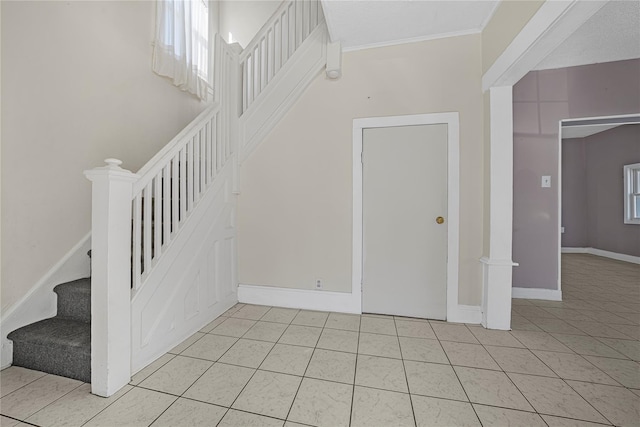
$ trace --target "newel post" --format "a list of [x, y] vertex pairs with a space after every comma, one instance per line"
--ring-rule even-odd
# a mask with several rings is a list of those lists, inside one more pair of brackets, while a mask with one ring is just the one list
[[105, 159], [107, 165], [83, 172], [92, 183], [92, 211], [91, 304], [92, 319], [91, 330], [91, 379], [92, 393], [100, 396], [109, 397], [130, 381], [131, 371], [131, 206], [133, 183], [137, 180], [138, 176], [120, 167], [121, 161], [116, 159]]

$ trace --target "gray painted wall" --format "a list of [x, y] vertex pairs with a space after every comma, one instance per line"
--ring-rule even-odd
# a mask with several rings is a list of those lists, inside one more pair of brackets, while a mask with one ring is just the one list
[[640, 125], [626, 125], [584, 138], [564, 139], [562, 149], [562, 224], [565, 228], [565, 232], [562, 236], [562, 247], [590, 247], [607, 251], [635, 256], [640, 256], [640, 226], [623, 223], [623, 177], [622, 170], [624, 165], [640, 162]]
[[562, 144], [562, 225], [565, 229], [562, 239], [562, 247], [571, 247], [580, 248], [589, 247], [587, 236], [587, 163], [585, 143], [585, 138], [577, 138], [573, 139], [563, 139]]
[[640, 225], [624, 224], [623, 169], [624, 164], [640, 163], [640, 125], [626, 125], [585, 138], [587, 166], [586, 178], [587, 188], [587, 246], [608, 251], [635, 256], [640, 256]]
[[[640, 59], [552, 70], [532, 71], [514, 86], [514, 201], [513, 224], [513, 260], [521, 265], [513, 270], [513, 287], [557, 289], [559, 268], [557, 256], [559, 235], [558, 222], [558, 122], [563, 119], [638, 113], [640, 109]], [[540, 183], [542, 175], [551, 175], [552, 188], [541, 188]]]

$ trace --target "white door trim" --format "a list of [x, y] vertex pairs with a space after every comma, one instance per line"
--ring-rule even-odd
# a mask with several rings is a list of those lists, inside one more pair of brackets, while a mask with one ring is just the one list
[[[458, 304], [459, 227], [459, 114], [455, 112], [353, 119], [353, 221], [352, 294], [357, 302], [360, 312], [362, 307], [363, 247], [363, 194], [362, 157], [363, 129], [371, 128], [436, 124], [444, 124], [448, 125], [447, 148], [448, 163], [447, 174], [448, 198], [448, 251], [447, 274], [447, 321], [461, 321]], [[470, 321], [466, 315], [464, 321]]]

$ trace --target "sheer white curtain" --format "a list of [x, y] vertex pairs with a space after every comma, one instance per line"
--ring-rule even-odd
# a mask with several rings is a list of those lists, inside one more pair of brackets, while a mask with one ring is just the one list
[[172, 78], [176, 86], [195, 95], [201, 99], [206, 100], [210, 86], [209, 79], [209, 24], [207, 0], [158, 0], [157, 5], [155, 42], [153, 56], [153, 69], [157, 74]]

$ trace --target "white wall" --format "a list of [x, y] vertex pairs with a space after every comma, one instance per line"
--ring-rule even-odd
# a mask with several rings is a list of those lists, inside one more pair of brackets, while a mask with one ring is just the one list
[[233, 42], [238, 42], [243, 48], [247, 46], [254, 36], [260, 30], [267, 20], [271, 17], [282, 1], [264, 0], [224, 0], [219, 2], [220, 22], [220, 35], [229, 43], [229, 33], [233, 33]]
[[481, 269], [478, 260], [482, 254], [483, 194], [483, 100], [481, 89], [481, 36], [473, 35], [345, 53], [343, 57], [343, 78], [333, 82], [320, 75], [270, 135], [242, 165], [238, 217], [239, 253], [239, 283], [303, 289], [313, 289], [316, 278], [322, 278], [324, 290], [351, 292], [352, 220], [352, 127], [354, 118], [456, 111], [460, 112], [461, 189], [460, 228], [460, 304], [479, 305], [481, 296]]
[[193, 97], [178, 90], [167, 80], [151, 73], [151, 58], [155, 3], [150, 1], [47, 2], [2, 2], [2, 13], [2, 276], [1, 298], [3, 311], [15, 304], [42, 276], [90, 230], [90, 183], [82, 175], [83, 170], [101, 165], [105, 157], [116, 157], [124, 160], [124, 167], [136, 171], [205, 107]]

